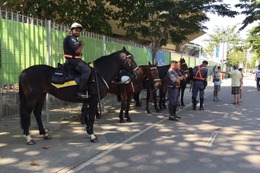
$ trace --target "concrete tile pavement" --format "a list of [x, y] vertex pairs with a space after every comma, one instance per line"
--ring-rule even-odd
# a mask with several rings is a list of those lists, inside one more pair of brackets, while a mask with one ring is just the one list
[[[80, 112], [78, 111], [67, 113], [65, 108], [65, 111], [57, 110], [50, 111], [50, 122], [49, 131], [53, 138], [52, 140], [43, 140], [38, 134], [35, 126], [31, 132], [37, 144], [33, 146], [27, 146], [25, 143], [25, 139], [21, 136], [22, 132], [19, 127], [19, 120], [14, 120], [1, 129], [0, 136], [0, 160], [1, 172], [66, 172], [106, 150], [118, 143], [128, 138], [152, 124], [168, 117], [168, 113], [167, 109], [160, 113], [145, 114], [144, 108], [136, 108], [132, 107], [130, 114], [134, 122], [122, 124], [118, 123], [118, 111], [110, 111], [111, 113], [104, 114], [102, 119], [96, 120], [95, 127], [95, 131], [100, 143], [94, 144], [90, 142], [83, 126], [78, 121], [72, 121], [71, 115], [76, 115]], [[228, 112], [228, 116], [232, 115], [249, 105], [242, 105], [250, 98], [246, 96], [240, 106], [228, 104], [233, 101], [230, 92], [230, 79], [222, 81], [223, 82], [220, 94], [222, 101], [218, 102], [213, 102], [212, 92], [213, 90], [212, 84], [209, 84], [206, 90], [206, 95], [208, 95], [205, 100], [205, 111], [192, 111], [189, 106], [191, 95], [187, 89], [185, 96], [186, 109], [179, 113], [183, 118], [183, 122], [189, 116], [195, 118], [195, 122], [199, 124], [199, 121], [212, 121], [211, 116], [205, 116], [205, 112], [218, 115], [222, 118], [227, 115], [226, 112]], [[245, 83], [246, 87], [251, 87], [253, 95], [257, 94], [253, 92], [254, 88], [249, 83]], [[44, 146], [49, 146], [49, 149], [43, 149]], [[220, 127], [212, 127], [214, 130]], [[206, 129], [208, 127], [200, 127]], [[196, 119], [195, 117], [201, 117]]]

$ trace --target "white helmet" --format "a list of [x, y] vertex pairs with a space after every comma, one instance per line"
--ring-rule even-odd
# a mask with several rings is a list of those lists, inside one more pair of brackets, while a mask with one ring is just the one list
[[124, 83], [129, 83], [131, 79], [130, 78], [129, 76], [125, 76], [125, 75], [121, 77], [121, 82]]
[[75, 28], [80, 28], [82, 31], [83, 28], [81, 24], [77, 23], [73, 23], [71, 26], [70, 30], [71, 28], [71, 30]]

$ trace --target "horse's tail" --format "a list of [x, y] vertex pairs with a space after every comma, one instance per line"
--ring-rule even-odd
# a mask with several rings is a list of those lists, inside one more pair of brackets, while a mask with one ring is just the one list
[[21, 76], [19, 76], [19, 102], [20, 100], [19, 105], [19, 110], [20, 118], [20, 122], [22, 129], [25, 125], [25, 122], [23, 121], [24, 117], [25, 114], [24, 114], [26, 106], [26, 99], [22, 85]]

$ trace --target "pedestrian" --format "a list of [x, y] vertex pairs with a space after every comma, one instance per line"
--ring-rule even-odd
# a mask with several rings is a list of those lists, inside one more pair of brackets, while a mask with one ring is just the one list
[[204, 60], [201, 65], [197, 66], [194, 67], [193, 74], [193, 79], [192, 92], [192, 96], [193, 110], [196, 110], [197, 99], [198, 91], [200, 94], [199, 93], [200, 100], [200, 106], [199, 110], [204, 110], [203, 104], [204, 102], [204, 91], [207, 85], [207, 83], [208, 69], [206, 68], [208, 64], [208, 61]]
[[71, 68], [73, 70], [81, 74], [80, 80], [79, 89], [77, 93], [79, 97], [83, 98], [87, 98], [88, 96], [88, 88], [87, 84], [91, 74], [91, 70], [89, 66], [82, 60], [82, 50], [85, 44], [83, 41], [78, 41], [78, 38], [83, 28], [81, 24], [77, 23], [73, 23], [71, 26], [70, 31], [66, 37], [64, 39], [63, 44], [64, 56], [66, 60], [65, 64]]
[[241, 83], [239, 91], [240, 98], [240, 102], [242, 102], [242, 96], [243, 82], [243, 77], [244, 77], [243, 73], [243, 69], [241, 68], [237, 69], [241, 72], [242, 79], [241, 77]]
[[258, 68], [255, 73], [257, 75], [255, 77], [257, 89], [259, 92], [260, 88], [260, 65], [258, 65]]
[[238, 67], [239, 66], [235, 65], [233, 66], [233, 70], [229, 72], [221, 72], [224, 73], [229, 74], [231, 77], [231, 94], [234, 95], [234, 102], [231, 103], [233, 104], [239, 104], [240, 100], [240, 96], [239, 91], [241, 84], [242, 77], [241, 73], [238, 69]]
[[183, 80], [183, 76], [181, 74], [178, 70], [178, 62], [174, 60], [175, 61], [171, 61], [170, 67], [167, 73], [166, 78], [165, 80], [167, 85], [168, 91], [169, 103], [168, 107], [169, 111], [169, 120], [176, 121], [180, 121], [178, 120], [182, 118], [178, 116], [177, 117], [176, 112], [177, 108], [179, 100], [178, 101], [179, 95], [180, 80]]
[[214, 88], [213, 97], [213, 101], [220, 101], [219, 96], [218, 98], [218, 94], [220, 90], [221, 83], [222, 83], [220, 71], [221, 71], [221, 67], [219, 66], [218, 65], [217, 70], [214, 70], [212, 74], [213, 78]]

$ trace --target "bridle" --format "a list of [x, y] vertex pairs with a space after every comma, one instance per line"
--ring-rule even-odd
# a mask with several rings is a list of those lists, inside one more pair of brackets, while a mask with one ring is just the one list
[[[158, 74], [159, 74], [158, 70], [156, 66], [152, 67], [150, 67], [150, 75], [151, 73], [151, 72], [156, 70]], [[156, 81], [161, 81], [161, 79], [159, 78], [155, 78], [157, 79], [153, 79], [153, 83], [158, 82]]]

